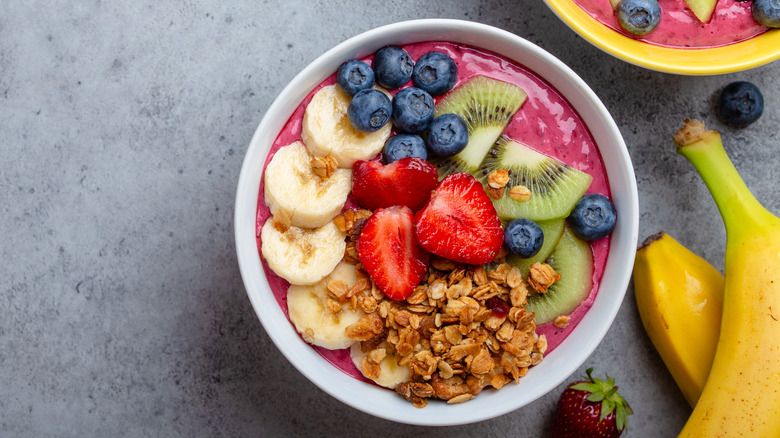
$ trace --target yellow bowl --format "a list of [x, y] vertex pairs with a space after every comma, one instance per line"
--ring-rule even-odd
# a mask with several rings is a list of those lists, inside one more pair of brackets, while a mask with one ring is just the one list
[[587, 13], [573, 0], [545, 0], [548, 6], [572, 29], [597, 47], [610, 54], [633, 64], [658, 71], [689, 75], [709, 75], [736, 72], [756, 67], [780, 58], [780, 29], [774, 29], [744, 41], [729, 45], [714, 48], [686, 49], [663, 47], [636, 40], [622, 34], [602, 24]]

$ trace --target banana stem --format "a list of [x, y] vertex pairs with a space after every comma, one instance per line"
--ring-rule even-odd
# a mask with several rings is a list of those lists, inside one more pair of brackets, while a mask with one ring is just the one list
[[773, 215], [764, 208], [752, 194], [742, 179], [724, 150], [719, 132], [704, 129], [703, 123], [693, 120], [686, 120], [685, 125], [674, 137], [678, 152], [691, 162], [702, 178], [709, 190], [721, 214], [728, 237], [757, 226], [763, 226], [775, 220]]

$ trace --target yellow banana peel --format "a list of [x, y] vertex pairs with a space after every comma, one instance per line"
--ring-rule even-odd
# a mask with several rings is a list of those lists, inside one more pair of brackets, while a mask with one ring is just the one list
[[726, 154], [719, 133], [705, 128], [703, 123], [686, 119], [684, 126], [674, 137], [678, 152], [693, 164], [708, 188], [719, 210], [726, 228], [727, 239], [724, 270], [724, 290], [721, 329], [711, 370], [699, 400], [679, 437], [780, 437], [780, 220], [764, 208], [750, 192]]
[[665, 232], [661, 232], [646, 239], [637, 251], [633, 276], [635, 295], [640, 316], [646, 332], [687, 401], [694, 407], [699, 398], [711, 368], [720, 329], [724, 280], [720, 272], [704, 259], [690, 251]]

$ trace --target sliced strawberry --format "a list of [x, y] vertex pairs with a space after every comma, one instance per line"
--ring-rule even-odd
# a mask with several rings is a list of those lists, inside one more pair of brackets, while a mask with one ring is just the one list
[[420, 247], [415, 237], [413, 222], [413, 212], [406, 206], [394, 206], [377, 209], [364, 225], [356, 244], [356, 248], [359, 260], [381, 291], [388, 297], [397, 301], [405, 300], [424, 277], [429, 261], [429, 254]]
[[416, 157], [411, 157], [398, 160], [387, 165], [383, 165], [377, 161], [357, 161], [353, 167], [353, 187], [352, 194], [355, 200], [360, 206], [372, 210], [398, 205], [404, 205], [416, 211], [423, 207], [438, 182], [438, 173], [436, 167], [427, 161]]
[[495, 258], [503, 243], [503, 231], [500, 220], [492, 203], [482, 186], [473, 176], [463, 173], [455, 173], [443, 179], [435, 189], [426, 205], [416, 214], [415, 221], [417, 238], [423, 248], [432, 253], [456, 261], [471, 264], [481, 264], [489, 262]]

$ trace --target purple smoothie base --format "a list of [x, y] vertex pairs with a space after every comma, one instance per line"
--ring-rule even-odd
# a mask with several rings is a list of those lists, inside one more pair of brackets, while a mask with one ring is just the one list
[[[531, 71], [489, 52], [457, 44], [438, 42], [425, 42], [403, 46], [414, 60], [426, 53], [434, 50], [447, 53], [458, 65], [458, 80], [455, 87], [475, 76], [482, 75], [518, 85], [529, 95], [504, 132], [507, 136], [547, 155], [555, 157], [573, 167], [588, 173], [594, 178], [587, 193], [600, 193], [611, 199], [607, 176], [601, 156], [589, 131], [577, 113], [557, 91]], [[548, 355], [572, 332], [593, 304], [604, 269], [610, 245], [609, 237], [591, 243], [594, 258], [593, 283], [588, 298], [572, 313], [569, 325], [562, 329], [555, 327], [552, 323], [539, 326], [536, 333], [548, 337]], [[335, 74], [329, 77], [313, 90], [295, 110], [274, 142], [264, 164], [264, 168], [280, 148], [301, 139], [301, 127], [306, 105], [320, 88], [335, 83]], [[360, 380], [367, 381], [354, 366], [349, 355], [349, 349], [331, 350], [313, 346], [322, 357], [345, 373]], [[287, 316], [287, 305], [286, 294], [289, 284], [270, 269], [261, 254], [262, 265], [270, 288], [283, 311]], [[261, 246], [260, 233], [262, 226], [271, 215], [264, 201], [264, 182], [261, 180], [256, 223], [258, 252]], [[345, 208], [356, 207], [349, 200]], [[372, 57], [362, 59], [370, 64]], [[399, 90], [391, 90], [392, 95]]]
[[746, 40], [766, 32], [769, 28], [756, 22], [752, 15], [751, 1], [740, 2], [735, 0], [719, 0], [709, 23], [701, 23], [687, 7], [684, 0], [658, 0], [662, 10], [662, 18], [657, 28], [644, 36], [636, 36], [625, 31], [619, 24], [609, 0], [574, 0], [579, 6], [595, 19], [610, 28], [626, 36], [651, 44], [675, 48], [711, 48], [724, 46]]

